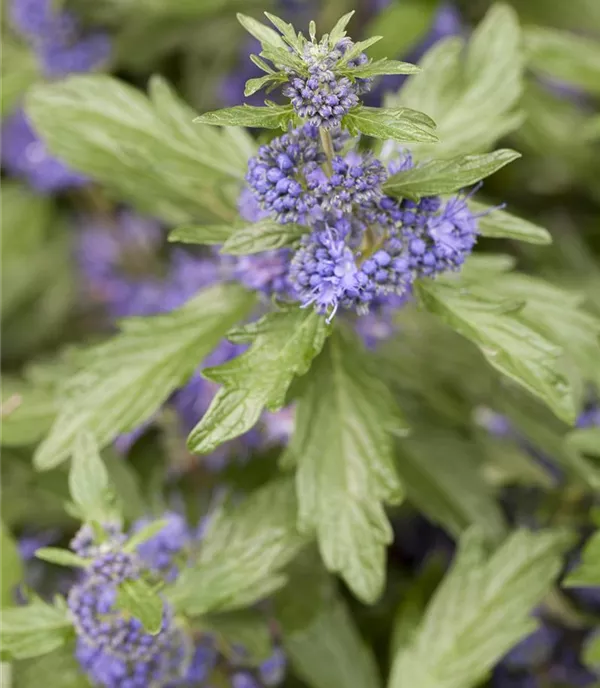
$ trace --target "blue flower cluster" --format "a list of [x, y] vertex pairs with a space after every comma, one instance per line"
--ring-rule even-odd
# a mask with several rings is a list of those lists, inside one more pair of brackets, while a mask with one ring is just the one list
[[[297, 299], [304, 307], [311, 306], [331, 318], [341, 308], [363, 315], [372, 310], [387, 312], [386, 305], [403, 303], [410, 292], [414, 279], [459, 269], [475, 245], [478, 232], [478, 216], [468, 208], [468, 195], [456, 195], [445, 202], [439, 197], [423, 197], [417, 202], [385, 196], [383, 189], [389, 171], [369, 152], [332, 156], [328, 175], [324, 161], [325, 152], [319, 152], [316, 129], [311, 125], [304, 125], [261, 147], [258, 156], [249, 162], [248, 186], [260, 209], [253, 209], [245, 191], [240, 200], [240, 213], [251, 222], [269, 215], [281, 223], [294, 222], [307, 226], [307, 230], [294, 250], [286, 249], [237, 259], [235, 274], [249, 287], [284, 298]], [[405, 155], [391, 162], [389, 172], [394, 173], [414, 167], [411, 155]], [[331, 139], [338, 150], [344, 140], [338, 132]]]
[[30, 43], [46, 75], [52, 77], [58, 77], [77, 72], [88, 72], [103, 65], [108, 61], [111, 51], [111, 41], [107, 33], [95, 30], [87, 32], [83, 30], [76, 16], [67, 10], [57, 9], [53, 0], [13, 0], [10, 9], [10, 18], [12, 26]]
[[[180, 514], [171, 511], [162, 516], [166, 521], [165, 526], [155, 535], [138, 546], [137, 553], [146, 566], [167, 582], [173, 582], [179, 574], [181, 564], [185, 563], [186, 553], [193, 538], [192, 533], [185, 519]], [[141, 519], [134, 524], [133, 533], [137, 532], [150, 523], [151, 519]]]

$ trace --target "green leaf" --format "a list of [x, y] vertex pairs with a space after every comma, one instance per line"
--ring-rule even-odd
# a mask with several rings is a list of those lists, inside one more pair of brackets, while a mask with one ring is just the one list
[[285, 41], [300, 54], [303, 46], [302, 42], [296, 34], [293, 25], [284, 21], [275, 15], [265, 12], [264, 14], [269, 20], [281, 33]]
[[290, 451], [297, 463], [297, 487], [300, 531], [307, 533], [316, 532], [323, 561], [329, 570], [340, 574], [360, 600], [370, 603], [377, 599], [384, 585], [386, 545], [392, 540], [392, 532], [382, 504], [398, 502], [402, 495], [400, 483], [394, 466], [392, 432], [404, 433], [405, 427], [389, 390], [378, 378], [372, 366], [372, 360], [357, 336], [346, 331], [334, 333], [313, 365], [297, 403], [295, 432], [290, 444]]
[[299, 534], [296, 528], [296, 501], [292, 479], [280, 479], [267, 484], [237, 505], [230, 503], [221, 506], [213, 513], [195, 566], [184, 570], [173, 588], [168, 591], [169, 599], [176, 607], [190, 616], [240, 609], [250, 605], [282, 586], [286, 580], [281, 571], [306, 544], [306, 538]]
[[388, 178], [383, 187], [385, 192], [393, 196], [417, 199], [424, 196], [452, 193], [469, 186], [489, 176], [516, 159], [522, 156], [518, 153], [508, 149], [501, 149], [489, 154], [477, 155], [463, 155], [447, 160], [432, 160], [417, 167], [399, 172]]
[[16, 107], [29, 86], [35, 82], [39, 75], [39, 69], [33, 52], [25, 45], [19, 41], [8, 31], [2, 31], [2, 47], [1, 76], [2, 86], [0, 115], [4, 117], [10, 114], [12, 110]]
[[597, 632], [589, 635], [584, 642], [584, 645], [582, 653], [582, 661], [589, 669], [597, 673], [600, 666], [600, 634]]
[[131, 430], [151, 418], [173, 391], [184, 383], [198, 365], [219, 342], [230, 327], [249, 313], [254, 303], [254, 297], [236, 284], [220, 284], [203, 290], [182, 307], [168, 314], [147, 318], [132, 318], [122, 322], [122, 332], [107, 342], [90, 348], [80, 355], [80, 370], [66, 382], [63, 405], [49, 435], [37, 450], [34, 460], [38, 469], [49, 469], [59, 464], [72, 454], [77, 435], [84, 427], [93, 433], [100, 447], [110, 443], [117, 435]]
[[145, 630], [152, 635], [156, 635], [161, 630], [163, 615], [163, 601], [147, 582], [142, 579], [132, 580], [128, 579], [118, 586], [116, 604], [117, 608], [128, 613], [141, 622]]
[[220, 252], [232, 255], [247, 255], [281, 248], [293, 245], [297, 241], [308, 231], [307, 227], [291, 223], [283, 225], [273, 220], [263, 219], [255, 223], [237, 229], [225, 242]]
[[283, 311], [273, 312], [235, 332], [235, 342], [252, 343], [250, 349], [234, 359], [220, 366], [204, 370], [204, 376], [223, 385], [214, 398], [208, 410], [200, 422], [192, 431], [188, 439], [188, 445], [191, 451], [199, 453], [209, 453], [222, 443], [246, 432], [257, 422], [264, 408], [273, 411], [283, 407], [287, 390], [296, 375], [304, 375], [308, 370], [312, 360], [320, 351], [328, 334], [329, 328], [324, 318], [311, 309], [289, 308]]
[[69, 488], [71, 496], [75, 504], [79, 509], [82, 519], [86, 521], [95, 521], [99, 523], [106, 523], [114, 520], [115, 515], [109, 482], [108, 472], [100, 456], [95, 438], [84, 429], [74, 438], [73, 455], [69, 473]]
[[15, 587], [24, 579], [24, 570], [19, 551], [16, 543], [4, 523], [0, 521], [0, 547], [1, 559], [0, 569], [1, 573], [0, 586], [0, 607], [5, 607], [14, 604], [14, 593]]
[[32, 384], [22, 380], [4, 375], [2, 382], [2, 404], [1, 408], [2, 430], [0, 441], [3, 446], [25, 446], [35, 444], [50, 428], [55, 416], [55, 400], [53, 396], [47, 389]]
[[329, 33], [329, 43], [333, 48], [338, 42], [347, 35], [345, 30], [349, 22], [355, 13], [354, 10], [342, 16], [336, 23], [332, 29]]
[[179, 242], [189, 244], [193, 244], [216, 245], [224, 243], [236, 230], [235, 224], [228, 224], [226, 225], [185, 226], [176, 228], [169, 233], [168, 240], [171, 242]]
[[381, 40], [383, 36], [371, 36], [370, 38], [353, 44], [352, 48], [346, 52], [336, 66], [336, 70], [340, 70], [352, 60], [365, 51], [373, 45]]
[[524, 59], [522, 52], [522, 37], [516, 12], [505, 3], [496, 3], [472, 34], [468, 43], [457, 37], [448, 38], [435, 44], [420, 63], [423, 71], [409, 80], [397, 95], [390, 97], [387, 105], [406, 106], [425, 112], [437, 122], [440, 143], [435, 146], [420, 144], [410, 146], [418, 159], [426, 160], [432, 156], [445, 158], [468, 153], [479, 153], [491, 149], [495, 142], [519, 126], [523, 118], [517, 109], [523, 86]]
[[245, 609], [238, 611], [204, 617], [201, 623], [203, 630], [215, 635], [220, 652], [226, 656], [233, 658], [238, 655], [239, 648], [243, 647], [245, 652], [244, 657], [245, 662], [257, 666], [270, 658], [273, 652], [273, 642], [267, 619], [255, 609]]
[[[545, 229], [528, 221], [501, 210], [494, 209], [492, 212], [478, 219], [478, 224], [480, 235], [488, 237], [513, 239], [535, 244], [549, 244], [553, 241], [550, 233]], [[491, 209], [491, 207], [471, 200], [468, 204], [471, 210], [476, 213], [483, 213]]]
[[360, 106], [350, 111], [344, 118], [344, 123], [351, 131], [355, 130], [376, 138], [385, 139], [391, 139], [402, 142], [415, 141], [428, 141], [433, 142], [438, 140], [434, 132], [435, 124], [425, 115], [407, 108], [383, 109]]
[[600, 531], [596, 531], [586, 543], [581, 555], [581, 560], [578, 566], [572, 572], [568, 574], [562, 584], [567, 587], [596, 587], [600, 586]]
[[73, 76], [57, 82], [36, 85], [30, 89], [27, 98], [27, 112], [52, 153], [71, 166], [104, 185], [111, 194], [132, 204], [139, 209], [173, 224], [231, 221], [236, 217], [235, 201], [247, 167], [247, 159], [254, 149], [250, 138], [238, 130], [216, 130], [211, 127], [191, 124], [196, 113], [176, 97], [167, 83], [156, 77], [150, 83], [150, 98], [125, 83], [104, 74]]
[[382, 35], [383, 39], [372, 48], [371, 54], [374, 59], [380, 59], [392, 55], [408, 55], [426, 35], [432, 24], [439, 5], [438, 0], [402, 0], [402, 2], [392, 2], [375, 15], [365, 29], [365, 35]]
[[273, 105], [261, 107], [244, 104], [228, 108], [205, 113], [194, 119], [194, 122], [210, 125], [223, 126], [257, 127], [271, 129], [286, 128], [288, 123], [294, 118], [294, 112], [292, 106], [279, 106]]
[[600, 94], [600, 42], [584, 36], [549, 28], [532, 26], [527, 28], [525, 32], [526, 50], [529, 67], [539, 74], [579, 87], [593, 94]]
[[366, 78], [384, 75], [406, 75], [419, 73], [422, 70], [418, 66], [413, 64], [384, 58], [380, 60], [355, 67], [347, 67], [341, 70], [341, 73], [354, 78]]
[[453, 329], [477, 345], [490, 364], [546, 403], [558, 417], [570, 423], [574, 422], [576, 413], [572, 391], [562, 367], [560, 347], [539, 333], [518, 315], [525, 302], [499, 297], [493, 288], [475, 288], [470, 284], [462, 284], [457, 279], [453, 284], [440, 281], [419, 280], [415, 285], [415, 290], [421, 302], [429, 311], [438, 315]]
[[30, 604], [22, 607], [6, 608], [2, 609], [2, 624], [0, 630], [0, 647], [2, 652], [7, 654], [12, 659], [25, 659], [39, 656], [51, 652], [64, 644], [72, 632], [72, 625], [68, 617], [66, 606], [58, 608], [44, 602], [36, 597]]
[[153, 537], [165, 528], [169, 521], [165, 519], [161, 519], [147, 524], [137, 532], [132, 535], [123, 547], [123, 551], [132, 553], [135, 552], [139, 545], [145, 542]]
[[600, 427], [590, 427], [588, 428], [580, 428], [568, 434], [566, 440], [567, 444], [574, 449], [584, 454], [600, 457]]
[[286, 44], [278, 33], [269, 27], [254, 19], [239, 12], [236, 16], [241, 25], [254, 37], [260, 42], [263, 47], [270, 46], [277, 49], [283, 50], [287, 50]]
[[266, 86], [275, 85], [275, 84], [284, 82], [287, 80], [287, 76], [283, 73], [276, 73], [274, 74], [268, 74], [262, 77], [250, 79], [246, 82], [244, 92], [244, 97], [249, 97]]
[[[456, 536], [475, 524], [490, 541], [499, 540], [505, 533], [506, 528], [502, 513], [481, 473], [480, 459], [477, 448], [471, 443], [441, 429], [425, 425], [419, 432], [415, 431], [411, 437], [398, 442], [398, 455], [396, 467], [408, 500], [433, 521]], [[438, 460], [442, 454], [445, 461]]]
[[475, 531], [467, 533], [461, 541], [456, 560], [428, 606], [417, 632], [409, 645], [401, 647], [394, 659], [389, 686], [395, 688], [414, 686], [421, 688], [472, 688], [485, 678], [486, 674], [507, 651], [536, 628], [530, 613], [548, 592], [562, 565], [561, 555], [571, 543], [571, 537], [560, 532], [542, 531], [535, 533], [517, 531], [492, 555], [488, 557]]
[[378, 688], [382, 684], [373, 654], [362, 638], [350, 611], [332, 579], [323, 569], [315, 556], [302, 561], [302, 556], [291, 567], [289, 584], [275, 596], [276, 617], [281, 629], [285, 651], [295, 673], [311, 688]]
[[42, 685], [46, 688], [89, 688], [90, 684], [75, 656], [75, 650], [74, 643], [68, 643], [59, 649], [42, 656], [19, 662], [13, 665], [14, 673], [14, 686], [21, 688], [38, 688]]
[[37, 558], [48, 562], [63, 566], [74, 567], [80, 567], [85, 568], [88, 564], [87, 560], [79, 556], [68, 550], [52, 547], [46, 547], [36, 550], [35, 555]]

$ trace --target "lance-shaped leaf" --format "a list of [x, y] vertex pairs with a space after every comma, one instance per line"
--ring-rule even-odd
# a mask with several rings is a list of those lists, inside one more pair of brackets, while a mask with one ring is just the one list
[[285, 73], [277, 73], [273, 74], [268, 74], [262, 77], [250, 79], [245, 84], [244, 94], [247, 98], [266, 86], [273, 87], [277, 84], [287, 81], [287, 77]]
[[440, 316], [448, 325], [477, 345], [490, 364], [546, 403], [558, 417], [570, 423], [574, 422], [576, 413], [573, 393], [562, 365], [562, 348], [540, 333], [518, 314], [525, 304], [525, 298], [518, 300], [499, 297], [495, 290], [478, 287], [475, 294], [469, 283], [457, 280], [453, 283], [444, 281], [420, 280], [415, 285], [415, 290], [423, 305], [430, 311]]
[[353, 618], [332, 577], [325, 572], [315, 553], [315, 557], [302, 555], [295, 560], [289, 570], [289, 583], [275, 597], [275, 615], [281, 630], [284, 648], [295, 673], [311, 688], [378, 688], [381, 684], [381, 679], [372, 653], [362, 638]]
[[503, 167], [521, 156], [517, 152], [507, 149], [501, 149], [489, 154], [475, 155], [462, 155], [446, 160], [433, 160], [408, 170], [401, 171], [391, 176], [384, 184], [384, 191], [389, 195], [414, 199], [424, 196], [452, 193], [476, 183], [496, 172]]
[[206, 355], [215, 347], [230, 328], [249, 313], [254, 303], [254, 296], [236, 284], [220, 284], [204, 290], [180, 308], [169, 314], [146, 318], [132, 318], [122, 322], [122, 332], [107, 342], [91, 348], [80, 355], [80, 370], [66, 382], [63, 404], [49, 435], [39, 447], [34, 460], [38, 469], [49, 469], [59, 464], [72, 454], [76, 437], [84, 428], [93, 433], [100, 447], [105, 446], [119, 434], [130, 431], [150, 418], [175, 389], [183, 384]]
[[563, 582], [563, 585], [570, 587], [600, 587], [600, 531], [597, 531], [587, 542], [581, 554], [581, 559], [579, 563]]
[[232, 255], [242, 255], [253, 254], [293, 245], [302, 235], [307, 233], [307, 227], [291, 223], [281, 224], [273, 220], [263, 219], [255, 223], [237, 229], [225, 242], [220, 252]]
[[169, 242], [179, 242], [189, 244], [218, 245], [224, 243], [236, 230], [236, 225], [232, 223], [223, 225], [185, 225], [177, 228], [171, 231], [168, 237]]
[[354, 78], [366, 78], [384, 75], [405, 75], [418, 73], [422, 70], [418, 66], [413, 64], [384, 58], [380, 60], [355, 67], [347, 67], [340, 70], [341, 73]]
[[12, 659], [25, 659], [39, 656], [48, 653], [64, 644], [72, 631], [72, 625], [67, 613], [66, 605], [58, 607], [46, 603], [38, 598], [34, 598], [31, 603], [25, 606], [12, 608], [6, 608], [2, 610], [2, 623], [0, 629], [0, 650]]
[[341, 575], [360, 600], [372, 603], [379, 595], [384, 585], [386, 545], [392, 540], [392, 533], [383, 504], [397, 502], [402, 496], [399, 479], [394, 466], [392, 432], [405, 432], [405, 427], [390, 392], [373, 370], [371, 358], [356, 335], [346, 331], [334, 333], [313, 366], [297, 403], [295, 432], [289, 450], [297, 465], [297, 489], [299, 504], [299, 527], [305, 533], [316, 532], [322, 557], [328, 569]]
[[149, 97], [121, 81], [105, 75], [94, 74], [73, 76], [59, 82], [38, 84], [29, 90], [27, 96], [27, 111], [39, 133], [54, 155], [106, 187], [114, 196], [128, 201], [141, 210], [173, 223], [229, 221], [235, 218], [235, 200], [246, 171], [248, 157], [253, 154], [254, 144], [247, 134], [239, 129], [218, 130], [212, 127], [192, 124], [196, 113], [175, 95], [168, 84], [158, 77], [151, 80]]
[[0, 412], [2, 420], [2, 431], [0, 441], [3, 446], [11, 446], [32, 445], [44, 436], [50, 428], [55, 416], [55, 400], [53, 396], [45, 387], [32, 384], [17, 378], [3, 376], [2, 393], [2, 403]]
[[270, 105], [262, 107], [245, 104], [205, 113], [195, 119], [194, 122], [219, 126], [231, 126], [254, 127], [271, 129], [286, 128], [288, 123], [294, 118], [294, 112], [292, 106], [282, 106]]
[[462, 538], [455, 562], [433, 597], [411, 642], [401, 648], [394, 658], [389, 688], [416, 686], [420, 688], [472, 688], [480, 683], [492, 667], [508, 650], [534, 630], [536, 625], [529, 614], [548, 592], [562, 565], [562, 554], [572, 541], [570, 536], [560, 532], [544, 531], [533, 533], [518, 530], [489, 558], [476, 532], [469, 532]]
[[163, 601], [147, 582], [142, 579], [126, 580], [118, 586], [116, 602], [117, 608], [140, 621], [147, 632], [154, 635], [160, 631], [163, 619]]
[[293, 481], [287, 478], [271, 481], [238, 504], [226, 503], [213, 513], [207, 530], [203, 537], [199, 558], [193, 568], [186, 568], [175, 585], [167, 594], [175, 607], [192, 616], [244, 608], [267, 596], [287, 582], [282, 571], [306, 544], [308, 539], [298, 532], [296, 527], [297, 509]]
[[553, 241], [550, 233], [545, 229], [533, 223], [501, 210], [470, 200], [468, 204], [473, 213], [483, 213], [492, 211], [478, 219], [478, 226], [480, 234], [487, 237], [512, 239], [535, 244], [549, 244]]
[[52, 547], [46, 547], [36, 550], [35, 555], [37, 558], [48, 562], [63, 566], [72, 567], [78, 567], [85, 568], [89, 562], [84, 558], [79, 556], [68, 550]]
[[380, 139], [390, 139], [402, 142], [424, 141], [433, 142], [439, 140], [434, 132], [435, 124], [431, 119], [422, 113], [407, 108], [381, 109], [361, 106], [350, 111], [344, 118], [344, 124], [353, 132], [359, 132]]
[[287, 390], [295, 375], [302, 375], [307, 372], [313, 359], [321, 351], [329, 329], [324, 317], [309, 309], [289, 308], [285, 310], [268, 314], [258, 321], [236, 331], [232, 335], [235, 342], [252, 344], [249, 350], [223, 365], [206, 369], [203, 374], [209, 379], [222, 385], [201, 421], [192, 431], [188, 439], [188, 445], [191, 451], [207, 454], [224, 442], [240, 435], [253, 427], [264, 409], [277, 410], [283, 406]]

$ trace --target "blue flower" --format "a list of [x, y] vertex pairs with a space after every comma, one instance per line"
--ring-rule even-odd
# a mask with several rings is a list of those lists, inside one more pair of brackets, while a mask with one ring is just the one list
[[[163, 517], [167, 522], [161, 530], [149, 539], [140, 544], [137, 549], [137, 553], [146, 566], [160, 575], [162, 579], [168, 582], [172, 582], [178, 577], [180, 561], [185, 561], [186, 551], [189, 547], [192, 540], [192, 534], [184, 517], [174, 512], [166, 512]], [[150, 523], [151, 519], [140, 519], [133, 524], [132, 531], [133, 535]]]
[[356, 205], [363, 209], [370, 208], [382, 195], [381, 186], [388, 176], [384, 167], [370, 152], [362, 155], [354, 153], [348, 155], [344, 158], [337, 156], [332, 160], [333, 174], [321, 183], [318, 189], [318, 193], [322, 198], [321, 206], [326, 210], [336, 211], [342, 214], [351, 214]]
[[82, 36], [73, 43], [64, 44], [60, 42], [46, 42], [36, 51], [39, 57], [45, 73], [48, 77], [58, 77], [67, 75], [71, 73], [86, 73], [104, 66], [109, 60], [112, 49], [112, 44], [109, 35], [100, 31], [95, 31]]

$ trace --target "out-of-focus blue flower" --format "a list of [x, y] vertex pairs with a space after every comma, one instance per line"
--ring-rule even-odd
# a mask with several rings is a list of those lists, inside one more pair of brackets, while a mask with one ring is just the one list
[[42, 44], [37, 51], [47, 77], [59, 77], [74, 73], [84, 73], [92, 71], [106, 64], [110, 57], [112, 49], [111, 39], [105, 32], [95, 31], [82, 37], [72, 44], [66, 44], [50, 42]]
[[[140, 544], [137, 549], [138, 554], [147, 567], [158, 574], [167, 582], [172, 582], [178, 577], [180, 560], [185, 561], [186, 553], [192, 539], [192, 533], [184, 517], [174, 512], [167, 512], [163, 517], [166, 521], [165, 526], [157, 533], [149, 539]], [[136, 533], [150, 523], [151, 519], [140, 519], [133, 525], [132, 533]]]
[[14, 112], [8, 115], [2, 122], [1, 136], [1, 155], [2, 165], [8, 174], [25, 180], [33, 188], [42, 193], [53, 193], [84, 185], [88, 181], [86, 177], [70, 169], [57, 159], [50, 155], [45, 144], [36, 134], [23, 110], [19, 108]]

